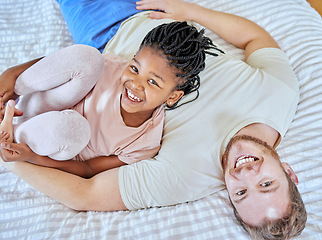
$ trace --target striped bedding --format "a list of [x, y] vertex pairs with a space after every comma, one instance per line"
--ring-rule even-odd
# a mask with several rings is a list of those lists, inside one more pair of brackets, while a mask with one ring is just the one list
[[[68, 208], [39, 192], [5, 169], [0, 166], [0, 239], [193, 239], [249, 239], [248, 235], [238, 224], [233, 216], [232, 210], [227, 200], [227, 194], [224, 190], [200, 200], [174, 206], [135, 211], [105, 212], [77, 212]], [[308, 220], [306, 228], [298, 239], [322, 239], [322, 95], [322, 19], [314, 9], [304, 0], [189, 0], [207, 7], [240, 15], [253, 20], [270, 32], [287, 54], [299, 80], [301, 95], [296, 116], [278, 151], [283, 161], [289, 162], [299, 177], [299, 189], [302, 194], [308, 213]], [[55, 0], [0, 0], [0, 72], [11, 66], [48, 54], [61, 48], [74, 44]], [[220, 39], [209, 31], [208, 34], [218, 45], [222, 46], [228, 51], [242, 58], [242, 52]]]

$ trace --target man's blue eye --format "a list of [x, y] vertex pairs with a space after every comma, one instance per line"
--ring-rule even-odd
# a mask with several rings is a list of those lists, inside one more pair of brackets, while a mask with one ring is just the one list
[[271, 181], [267, 181], [261, 184], [260, 185], [260, 186], [265, 187], [267, 187], [271, 185], [273, 183]]
[[246, 192], [246, 190], [240, 190], [242, 191], [238, 191], [236, 194], [239, 196], [244, 195]]

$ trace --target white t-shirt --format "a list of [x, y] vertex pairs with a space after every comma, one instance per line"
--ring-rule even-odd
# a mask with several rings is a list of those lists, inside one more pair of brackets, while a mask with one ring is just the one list
[[[119, 186], [123, 202], [127, 208], [131, 210], [156, 206], [166, 206], [202, 198], [224, 188], [224, 182], [221, 161], [221, 157], [229, 140], [242, 128], [253, 123], [264, 123], [274, 128], [283, 136], [286, 132], [295, 114], [299, 96], [298, 83], [286, 56], [280, 49], [272, 48], [259, 49], [250, 55], [246, 63], [226, 53], [217, 57], [207, 55], [206, 68], [200, 75], [201, 80], [200, 95], [198, 99], [175, 110], [166, 112], [165, 125], [161, 149], [156, 157], [127, 166], [121, 167], [119, 173]], [[127, 57], [134, 53], [137, 45], [149, 30], [161, 23], [170, 20], [152, 20], [147, 18], [145, 13], [140, 13], [123, 23], [117, 34], [107, 46], [108, 50], [120, 55], [123, 50], [123, 56]], [[193, 98], [189, 94], [186, 98]]]

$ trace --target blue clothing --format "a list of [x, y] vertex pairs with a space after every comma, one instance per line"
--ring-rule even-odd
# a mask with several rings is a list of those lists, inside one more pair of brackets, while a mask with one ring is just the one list
[[106, 44], [115, 34], [124, 20], [133, 15], [139, 12], [136, 8], [135, 0], [57, 0], [60, 6], [64, 18], [76, 44], [83, 44], [92, 46], [98, 49], [102, 52]]

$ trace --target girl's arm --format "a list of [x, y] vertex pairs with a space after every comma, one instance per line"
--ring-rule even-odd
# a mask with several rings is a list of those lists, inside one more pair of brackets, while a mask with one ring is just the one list
[[107, 170], [125, 165], [125, 163], [119, 160], [118, 156], [102, 156], [87, 160], [88, 161], [77, 161], [73, 160], [61, 161], [54, 160], [46, 156], [41, 156], [35, 153], [25, 144], [20, 144], [4, 142], [1, 145], [2, 149], [2, 153], [3, 159], [7, 162], [27, 162], [32, 163], [36, 165], [53, 168], [57, 169], [80, 176], [86, 178], [92, 177], [97, 174]]
[[10, 99], [14, 99], [17, 97], [14, 92], [14, 88], [16, 80], [19, 76], [22, 73], [37, 62], [43, 58], [38, 58], [22, 64], [9, 68], [0, 75], [0, 95], [2, 103], [6, 102]]
[[[39, 58], [34, 60], [9, 68], [0, 75], [0, 119], [2, 119], [4, 115], [5, 107], [5, 103], [10, 99], [14, 99], [14, 100], [18, 97], [14, 92], [15, 83], [20, 74], [37, 62], [43, 58]], [[24, 113], [16, 108], [15, 112], [15, 116], [20, 116]]]
[[265, 47], [272, 47], [279, 48], [279, 47], [275, 40], [262, 28], [253, 22], [244, 18], [234, 15], [217, 11], [203, 7], [193, 3], [190, 3], [179, 0], [146, 0], [137, 2], [137, 9], [141, 10], [156, 9], [162, 10], [164, 12], [152, 12], [149, 16], [156, 19], [165, 18], [169, 18], [180, 21], [186, 21], [191, 20], [200, 24], [215, 33], [228, 42], [240, 48], [245, 50], [245, 54], [246, 60], [252, 52]]

